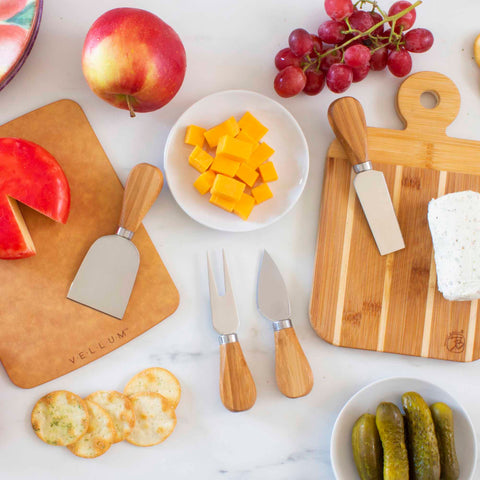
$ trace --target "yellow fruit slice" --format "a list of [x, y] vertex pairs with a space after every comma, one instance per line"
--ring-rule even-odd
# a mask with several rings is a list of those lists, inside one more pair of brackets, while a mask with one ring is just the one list
[[480, 33], [476, 38], [474, 44], [474, 57], [477, 64], [480, 68]]

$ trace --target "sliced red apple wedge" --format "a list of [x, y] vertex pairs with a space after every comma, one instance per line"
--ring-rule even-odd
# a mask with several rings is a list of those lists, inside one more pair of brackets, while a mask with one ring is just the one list
[[57, 222], [66, 223], [70, 207], [70, 191], [67, 179], [59, 164], [51, 154], [37, 144], [22, 139], [12, 138], [0, 138], [0, 259], [16, 259], [29, 257], [36, 253], [33, 243], [16, 201], [21, 202]]

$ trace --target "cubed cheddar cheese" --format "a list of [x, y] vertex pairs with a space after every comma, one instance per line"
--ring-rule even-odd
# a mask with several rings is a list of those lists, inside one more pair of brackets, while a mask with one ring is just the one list
[[278, 180], [278, 175], [274, 166], [273, 162], [269, 161], [265, 163], [261, 165], [260, 165], [258, 169], [264, 183], [265, 182], [272, 182]]
[[225, 197], [221, 195], [213, 194], [212, 194], [209, 201], [213, 204], [229, 212], [232, 212], [237, 202], [236, 200], [233, 200]]
[[255, 170], [262, 164], [270, 158], [275, 152], [269, 145], [264, 142], [262, 142], [253, 152], [250, 157], [246, 162], [249, 166]]
[[251, 213], [255, 205], [255, 199], [250, 195], [243, 193], [239, 201], [234, 206], [233, 210], [238, 216], [244, 220], [247, 220]]
[[239, 121], [238, 124], [241, 130], [245, 132], [251, 137], [258, 141], [268, 132], [268, 129], [249, 112], [247, 111], [242, 117]]
[[206, 129], [195, 125], [189, 125], [186, 130], [185, 138], [184, 143], [194, 146], [198, 146], [202, 149], [204, 142], [204, 134], [206, 131]]
[[219, 195], [231, 200], [235, 202], [239, 201], [243, 193], [245, 188], [245, 184], [239, 181], [221, 174], [218, 174], [216, 177], [211, 190], [212, 195]]
[[217, 155], [222, 155], [237, 161], [246, 161], [252, 155], [253, 145], [250, 143], [238, 140], [229, 135], [225, 135], [220, 138], [216, 151]]
[[233, 116], [228, 119], [220, 124], [206, 131], [205, 131], [204, 135], [210, 147], [213, 148], [217, 146], [220, 138], [226, 135], [231, 135], [229, 136], [234, 137], [240, 132], [240, 128], [235, 118]]
[[193, 185], [201, 195], [203, 195], [208, 192], [209, 192], [212, 186], [216, 176], [215, 172], [211, 170], [208, 170], [197, 177]]
[[251, 143], [253, 146], [253, 150], [254, 150], [258, 147], [259, 143], [259, 142], [252, 137], [245, 131], [241, 130], [237, 136], [235, 138], [238, 140], [245, 141], [243, 142]]
[[238, 169], [236, 173], [236, 177], [250, 187], [252, 187], [257, 179], [259, 175], [257, 171], [253, 169], [247, 164], [244, 162], [240, 164]]
[[257, 204], [259, 204], [273, 197], [273, 194], [269, 187], [266, 183], [263, 183], [258, 186], [252, 189], [252, 194]]
[[222, 155], [217, 155], [214, 160], [210, 167], [214, 172], [218, 173], [223, 174], [229, 177], [234, 177], [239, 169], [240, 162], [231, 159]]
[[213, 157], [206, 152], [198, 146], [196, 146], [189, 156], [189, 164], [201, 173], [205, 172], [209, 168], [213, 161]]

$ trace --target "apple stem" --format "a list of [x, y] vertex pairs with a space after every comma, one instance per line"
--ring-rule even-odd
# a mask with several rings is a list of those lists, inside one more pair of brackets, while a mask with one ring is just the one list
[[131, 106], [130, 96], [128, 95], [126, 95], [126, 99], [127, 103], [130, 113], [130, 117], [132, 118], [136, 116], [135, 112], [134, 111], [132, 104]]

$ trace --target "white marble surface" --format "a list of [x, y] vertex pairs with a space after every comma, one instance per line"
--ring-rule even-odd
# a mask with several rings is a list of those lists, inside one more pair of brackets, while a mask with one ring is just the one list
[[[325, 111], [335, 96], [326, 91], [314, 98], [305, 96], [281, 101], [273, 92], [273, 59], [292, 29], [302, 26], [314, 31], [325, 17], [322, 0], [245, 0], [236, 2], [185, 0], [168, 1], [146, 0], [89, 0], [77, 1], [47, 0], [38, 40], [22, 71], [0, 94], [0, 122], [5, 122], [30, 110], [61, 98], [70, 98], [80, 102], [122, 181], [137, 162], [150, 162], [162, 166], [162, 149], [171, 124], [191, 103], [212, 92], [234, 88], [251, 89], [277, 99], [291, 111], [305, 131], [311, 154], [311, 168], [307, 187], [297, 206], [277, 224], [257, 232], [241, 234], [219, 233], [196, 224], [179, 209], [166, 187], [144, 223], [180, 291], [181, 303], [176, 313], [157, 327], [105, 357], [63, 377], [29, 391], [11, 385], [4, 370], [0, 369], [0, 479], [134, 479], [138, 478], [260, 480], [302, 480], [334, 478], [329, 461], [329, 439], [336, 415], [346, 400], [361, 387], [374, 380], [393, 375], [412, 376], [429, 380], [448, 390], [464, 404], [480, 432], [480, 412], [478, 408], [480, 363], [464, 364], [336, 348], [317, 338], [308, 322], [308, 308], [325, 151], [332, 138]], [[135, 372], [156, 364], [172, 370], [182, 382], [183, 394], [178, 410], [178, 427], [163, 445], [141, 449], [125, 443], [116, 445], [104, 456], [94, 460], [77, 459], [65, 449], [50, 447], [37, 440], [29, 424], [30, 411], [36, 400], [50, 390], [69, 389], [83, 396], [97, 389], [120, 389]], [[188, 68], [184, 85], [175, 100], [162, 110], [131, 120], [126, 112], [115, 109], [94, 96], [83, 79], [80, 62], [83, 39], [91, 23], [104, 11], [122, 5], [138, 6], [155, 12], [178, 31], [187, 50]], [[459, 86], [463, 99], [460, 116], [448, 131], [452, 136], [480, 138], [480, 71], [472, 61], [471, 45], [479, 30], [480, 3], [470, 0], [455, 3], [447, 0], [426, 0], [418, 11], [418, 25], [432, 29], [437, 38], [432, 52], [415, 57], [413, 70], [436, 70], [449, 75]], [[234, 415], [223, 408], [218, 395], [218, 349], [216, 336], [211, 326], [206, 283], [205, 250], [224, 247], [229, 255], [241, 323], [239, 334], [258, 389], [258, 401], [251, 411]], [[308, 398], [288, 400], [277, 391], [274, 379], [273, 339], [270, 325], [258, 315], [255, 305], [255, 277], [263, 247], [269, 250], [283, 272], [290, 293], [294, 322], [315, 375], [315, 386]], [[377, 74], [348, 91], [364, 103], [369, 125], [401, 128], [394, 109], [394, 96], [400, 81], [387, 74]], [[392, 2], [381, 0], [383, 7]]]

